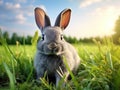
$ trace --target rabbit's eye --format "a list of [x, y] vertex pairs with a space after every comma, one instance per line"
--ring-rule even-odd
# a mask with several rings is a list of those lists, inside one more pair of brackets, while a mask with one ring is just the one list
[[61, 35], [61, 40], [63, 40], [63, 35]]
[[44, 35], [43, 33], [41, 39], [44, 40]]

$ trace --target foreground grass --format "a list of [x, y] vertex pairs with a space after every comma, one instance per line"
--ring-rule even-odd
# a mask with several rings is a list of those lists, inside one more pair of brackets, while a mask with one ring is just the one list
[[[119, 56], [120, 51], [120, 47], [113, 44], [111, 40], [107, 39], [108, 40], [105, 40], [103, 44], [101, 44], [97, 41], [94, 40], [95, 44], [74, 44], [81, 58], [81, 64], [77, 73], [72, 76], [72, 80], [68, 82], [64, 88], [62, 87], [57, 87], [48, 84], [48, 83], [43, 77], [42, 82], [42, 84], [38, 85], [35, 81], [35, 71], [33, 67], [33, 60], [36, 49], [36, 46], [34, 45], [29, 46], [23, 45], [23, 46], [18, 44], [14, 46], [8, 46], [3, 38], [2, 40], [1, 38], [2, 46], [0, 46], [0, 72], [1, 70], [0, 77], [0, 89], [3, 90], [10, 90], [8, 89], [15, 90], [29, 90], [27, 89], [34, 90], [80, 90], [120, 90], [120, 54]], [[62, 80], [61, 83], [63, 82]]]

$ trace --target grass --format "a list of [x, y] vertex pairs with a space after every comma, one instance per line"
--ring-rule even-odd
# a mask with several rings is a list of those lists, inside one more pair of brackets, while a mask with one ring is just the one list
[[[0, 77], [0, 90], [29, 90], [27, 89], [36, 90], [120, 90], [120, 46], [115, 45], [113, 44], [111, 39], [105, 39], [102, 44], [98, 41], [94, 40], [95, 44], [82, 44], [84, 43], [74, 44], [74, 45], [77, 50], [79, 55], [81, 58], [81, 64], [77, 72], [78, 73], [72, 74], [70, 71], [71, 77], [72, 75], [72, 80], [68, 81], [65, 88], [60, 86], [56, 88], [57, 87], [53, 86], [46, 81], [45, 78], [41, 78], [42, 82], [39, 86], [38, 84], [35, 80], [36, 76], [35, 75], [35, 71], [33, 67], [33, 62], [34, 56], [36, 49], [36, 44], [34, 44], [30, 46], [17, 44], [13, 46], [8, 46], [3, 37], [2, 38], [1, 36], [0, 41], [2, 44], [2, 46], [0, 46], [0, 72], [1, 70]], [[60, 84], [63, 83], [64, 80], [61, 80]]]

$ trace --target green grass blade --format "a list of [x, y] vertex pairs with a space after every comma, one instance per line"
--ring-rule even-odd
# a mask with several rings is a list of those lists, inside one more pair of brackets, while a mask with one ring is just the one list
[[2, 45], [4, 48], [6, 52], [6, 56], [10, 59], [13, 73], [15, 82], [16, 82], [15, 77], [15, 63], [17, 62], [15, 57], [11, 50], [10, 49], [6, 41], [2, 35], [1, 29], [0, 31], [0, 37], [1, 39], [0, 40], [2, 44]]
[[113, 64], [110, 51], [109, 50], [106, 54], [106, 58], [111, 69], [113, 70]]
[[5, 69], [10, 81], [10, 90], [15, 90], [15, 81], [14, 76], [10, 70], [6, 63], [3, 63]]
[[38, 33], [38, 31], [36, 31], [31, 41], [32, 45], [35, 46], [36, 46], [38, 38], [39, 38]]
[[50, 85], [49, 85], [48, 81], [45, 80], [45, 76], [44, 78], [40, 78], [41, 82], [48, 88], [46, 89], [52, 90], [52, 86]]
[[65, 57], [63, 57], [63, 60], [66, 67], [71, 76], [76, 88], [76, 90], [81, 90], [81, 89], [75, 77], [69, 67], [67, 61]]
[[30, 82], [29, 81], [33, 73], [34, 68], [32, 67], [31, 66], [31, 70], [27, 78], [26, 82]]

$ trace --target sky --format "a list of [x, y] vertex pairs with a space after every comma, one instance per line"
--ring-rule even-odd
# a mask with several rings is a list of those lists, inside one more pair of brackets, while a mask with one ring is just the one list
[[34, 13], [34, 11], [35, 7], [39, 7], [45, 10], [45, 11], [50, 18], [52, 25], [54, 25], [57, 16], [63, 9], [68, 8], [69, 8], [72, 10], [70, 23], [69, 23], [68, 27], [64, 30], [64, 33], [65, 35], [79, 38], [84, 38], [100, 36], [100, 37], [113, 34], [114, 32], [115, 21], [117, 20], [120, 15], [120, 0], [0, 0], [0, 27], [4, 33], [4, 31], [8, 31], [11, 35], [14, 31], [15, 32], [19, 35], [29, 35], [33, 36], [36, 30], [38, 30], [40, 31], [35, 22]]

